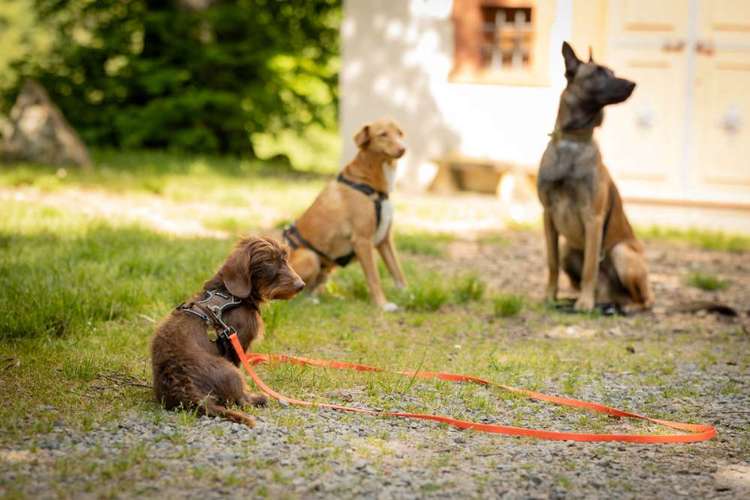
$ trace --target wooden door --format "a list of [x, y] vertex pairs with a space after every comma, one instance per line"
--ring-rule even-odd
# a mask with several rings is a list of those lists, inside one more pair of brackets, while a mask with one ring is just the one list
[[698, 5], [696, 42], [694, 46], [695, 56], [694, 99], [695, 115], [693, 135], [694, 161], [690, 166], [688, 188], [690, 197], [729, 203], [750, 203], [750, 0], [700, 0]]
[[620, 76], [637, 81], [637, 86], [631, 98], [624, 103], [606, 108], [604, 124], [598, 135], [604, 160], [625, 196], [644, 198], [673, 198], [682, 196], [683, 189], [685, 145], [689, 110], [685, 105], [688, 99], [688, 48], [690, 4], [687, 0], [613, 0], [609, 2], [607, 48], [603, 62]]

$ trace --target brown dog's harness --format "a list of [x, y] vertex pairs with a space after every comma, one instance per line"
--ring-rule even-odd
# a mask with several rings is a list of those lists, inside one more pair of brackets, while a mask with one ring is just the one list
[[183, 311], [198, 317], [215, 330], [215, 337], [211, 337], [209, 329], [209, 340], [215, 342], [222, 356], [232, 352], [229, 338], [233, 333], [237, 333], [235, 329], [224, 322], [223, 315], [226, 312], [242, 305], [243, 301], [239, 298], [224, 290], [214, 289], [210, 289], [205, 291], [201, 299], [197, 301], [188, 303], [183, 303], [177, 306], [176, 310]]
[[[283, 230], [283, 236], [286, 241], [294, 250], [301, 246], [311, 250], [325, 261], [333, 263], [341, 267], [347, 266], [355, 256], [355, 252], [350, 252], [342, 256], [336, 258], [332, 258], [317, 248], [302, 236], [295, 224], [292, 224]], [[376, 229], [380, 226], [382, 215], [382, 203], [389, 198], [388, 193], [377, 190], [368, 184], [355, 182], [339, 174], [336, 180], [364, 194], [373, 201], [375, 210], [376, 220]]]

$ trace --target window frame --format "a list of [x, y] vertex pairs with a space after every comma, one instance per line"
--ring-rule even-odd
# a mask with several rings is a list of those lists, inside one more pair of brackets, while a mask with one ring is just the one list
[[[496, 84], [532, 86], [549, 86], [549, 45], [551, 26], [554, 18], [555, 0], [454, 0], [451, 19], [454, 27], [454, 45], [453, 68], [449, 76], [449, 81], [459, 83]], [[482, 7], [531, 8], [532, 44], [530, 52], [530, 65], [521, 69], [489, 69], [481, 65], [481, 49], [483, 42], [483, 22]]]

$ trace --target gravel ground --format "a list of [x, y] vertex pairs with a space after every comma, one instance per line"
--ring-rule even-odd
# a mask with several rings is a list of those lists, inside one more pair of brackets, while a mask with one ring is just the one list
[[[251, 431], [238, 424], [202, 417], [191, 423], [180, 422], [180, 417], [158, 411], [130, 414], [118, 423], [80, 434], [60, 427], [15, 450], [3, 450], [3, 479], [12, 485], [16, 477], [34, 477], [23, 490], [29, 497], [46, 498], [61, 495], [81, 498], [107, 496], [176, 497], [186, 495], [208, 498], [245, 495], [294, 496], [314, 498], [367, 496], [376, 498], [503, 496], [509, 498], [592, 497], [672, 497], [677, 496], [738, 498], [750, 493], [750, 465], [747, 461], [747, 418], [750, 405], [750, 376], [729, 365], [718, 370], [698, 373], [695, 367], [681, 367], [674, 380], [701, 381], [700, 396], [691, 400], [665, 401], [665, 410], [677, 403], [687, 407], [697, 420], [716, 423], [721, 434], [717, 440], [699, 444], [659, 446], [547, 442], [497, 436], [443, 428], [426, 423], [346, 415], [324, 410], [308, 410], [273, 406], [259, 413], [257, 427]], [[729, 397], [715, 396], [729, 377], [744, 388], [742, 394]], [[539, 421], [559, 421], [549, 405], [535, 404], [532, 409]], [[647, 387], [639, 388], [618, 404], [635, 405], [650, 395]], [[606, 381], [612, 392], [636, 385], [632, 380]], [[278, 423], [289, 419], [300, 422], [290, 429]], [[118, 481], [108, 483], [107, 478], [121, 471]]]
[[[221, 420], [162, 412], [157, 408], [132, 412], [116, 422], [83, 433], [60, 426], [0, 451], [0, 497], [183, 497], [209, 498], [254, 496], [319, 498], [342, 497], [393, 498], [416, 497], [502, 497], [506, 498], [685, 497], [747, 498], [750, 493], [750, 378], [746, 361], [750, 342], [746, 317], [731, 320], [707, 315], [672, 314], [669, 308], [689, 300], [718, 300], [744, 311], [750, 308], [750, 262], [747, 255], [693, 250], [669, 244], [650, 244], [648, 253], [657, 300], [656, 312], [649, 319], [651, 331], [643, 332], [643, 318], [622, 318], [606, 332], [578, 325], [563, 330], [519, 320], [506, 334], [527, 337], [617, 335], [637, 340], [645, 335], [672, 335], [710, 349], [717, 362], [705, 367], [679, 362], [669, 376], [674, 387], [692, 386], [694, 395], [669, 398], [643, 382], [642, 374], [606, 376], [594, 385], [581, 387], [576, 396], [600, 401], [606, 392], [609, 404], [638, 411], [648, 401], [658, 401], [650, 407], [681, 418], [718, 425], [719, 438], [705, 443], [666, 446], [548, 442], [461, 431], [425, 423], [271, 405], [256, 412], [258, 424], [255, 430]], [[540, 297], [544, 276], [537, 263], [543, 262], [539, 235], [521, 232], [509, 235], [510, 243], [501, 247], [462, 242], [450, 244], [450, 259], [431, 259], [427, 265], [444, 271], [478, 269], [493, 287]], [[521, 411], [524, 422], [564, 430], [576, 422], [575, 418], [543, 403], [528, 403]], [[730, 280], [733, 285], [721, 292], [705, 292], [682, 285], [689, 270], [702, 270]], [[473, 416], [447, 395], [434, 407], [435, 412]], [[506, 422], [520, 410], [510, 406], [496, 415], [496, 422]], [[606, 429], [635, 430], [628, 421]], [[717, 330], [728, 331], [720, 341], [713, 338]], [[346, 393], [329, 395], [346, 401]], [[544, 389], [554, 393], [554, 381]]]

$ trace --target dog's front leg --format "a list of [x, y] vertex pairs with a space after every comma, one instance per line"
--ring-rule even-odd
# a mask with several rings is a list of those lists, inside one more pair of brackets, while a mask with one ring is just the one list
[[545, 297], [548, 302], [552, 302], [556, 301], [558, 288], [559, 274], [559, 236], [552, 220], [551, 214], [548, 210], [544, 210], [544, 224], [548, 270], [548, 282]]
[[579, 311], [589, 311], [593, 310], [595, 303], [596, 288], [598, 282], [599, 260], [601, 252], [602, 236], [604, 215], [597, 213], [585, 217], [584, 225], [585, 227], [585, 242], [584, 259], [580, 295], [575, 304], [575, 309]]
[[371, 296], [376, 305], [387, 311], [392, 311], [398, 309], [395, 304], [387, 302], [381, 286], [380, 280], [376, 265], [373, 244], [369, 238], [359, 237], [355, 237], [352, 243], [353, 248], [358, 260], [362, 266]]
[[384, 261], [386, 266], [394, 280], [397, 287], [403, 289], [406, 285], [406, 281], [401, 267], [396, 254], [391, 231], [389, 229], [388, 233], [381, 243], [377, 247], [379, 253]]

